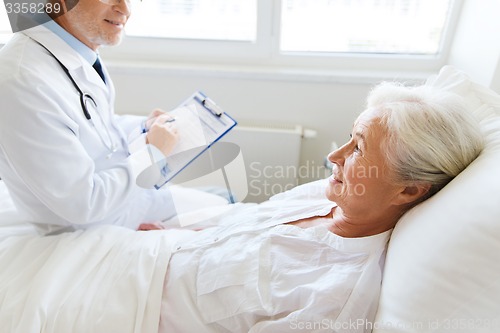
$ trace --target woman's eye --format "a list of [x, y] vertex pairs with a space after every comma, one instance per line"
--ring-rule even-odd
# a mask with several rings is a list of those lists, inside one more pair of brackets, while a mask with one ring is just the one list
[[[361, 152], [360, 148], [359, 147], [357, 143], [354, 147], [354, 150], [352, 151], [357, 152]], [[350, 141], [353, 141], [353, 136], [354, 135], [350, 134]]]

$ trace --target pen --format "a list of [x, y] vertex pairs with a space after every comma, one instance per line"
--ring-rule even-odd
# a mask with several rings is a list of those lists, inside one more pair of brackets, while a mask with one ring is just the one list
[[[145, 121], [144, 121], [141, 127], [142, 127], [141, 132], [142, 134], [143, 132], [143, 134], [148, 132], [149, 130], [146, 126], [146, 125]], [[170, 123], [175, 121], [177, 119], [174, 117], [172, 117], [168, 119], [163, 123]]]

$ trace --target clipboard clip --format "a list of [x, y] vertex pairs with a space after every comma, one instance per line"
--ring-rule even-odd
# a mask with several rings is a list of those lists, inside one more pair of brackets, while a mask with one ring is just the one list
[[220, 117], [224, 112], [217, 104], [207, 97], [205, 97], [201, 102], [202, 105], [213, 114], [218, 117]]

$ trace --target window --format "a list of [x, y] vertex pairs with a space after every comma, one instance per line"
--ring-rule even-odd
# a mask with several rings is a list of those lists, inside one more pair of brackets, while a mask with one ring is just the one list
[[256, 38], [257, 22], [257, 0], [240, 0], [236, 1], [220, 0], [146, 0], [143, 2], [134, 4], [132, 19], [129, 22], [127, 29], [130, 36], [137, 36], [158, 37], [188, 39], [223, 40], [254, 42]]
[[[408, 67], [409, 60], [417, 71], [419, 67], [415, 61], [420, 62], [421, 69], [435, 69], [442, 64], [463, 0], [142, 0], [133, 0], [133, 13], [127, 25], [127, 37], [119, 48], [107, 48], [103, 51], [110, 57], [127, 60], [196, 62], [213, 63], [312, 67], [330, 69], [343, 69], [347, 68], [384, 70]], [[0, 12], [0, 32], [8, 27], [8, 21], [3, 8]]]
[[[280, 20], [280, 52], [313, 52], [411, 54], [438, 54], [451, 5], [452, 0], [282, 0]], [[132, 36], [174, 38], [179, 39], [224, 40], [255, 42], [257, 29], [257, 0], [149, 0], [135, 5], [134, 14], [128, 26], [128, 33]]]
[[[153, 46], [158, 60], [236, 63], [243, 64], [293, 66], [339, 69], [352, 68], [381, 70], [408, 66], [408, 60], [420, 62], [423, 69], [437, 68], [445, 53], [462, 0], [214, 0], [145, 0], [137, 4], [127, 29], [129, 37], [117, 57], [123, 57], [125, 53], [142, 59], [140, 52]], [[150, 38], [150, 45], [144, 38]]]
[[316, 52], [340, 52], [402, 54], [438, 54], [450, 6], [450, 0], [362, 0], [347, 1], [343, 0], [315, 0], [311, 1], [295, 0], [285, 0], [282, 7], [281, 42], [280, 47], [281, 51]]

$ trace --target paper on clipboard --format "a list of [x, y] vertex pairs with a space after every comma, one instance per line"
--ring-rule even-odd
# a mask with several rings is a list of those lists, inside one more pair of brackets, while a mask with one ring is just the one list
[[183, 170], [199, 156], [207, 150], [217, 141], [231, 130], [237, 123], [234, 119], [224, 112], [211, 100], [201, 92], [195, 92], [195, 93], [177, 108], [169, 113], [175, 120], [174, 125], [177, 129], [179, 137], [179, 141], [171, 153], [166, 159], [166, 166], [161, 170], [162, 180], [154, 186], [158, 189], [163, 186]]

